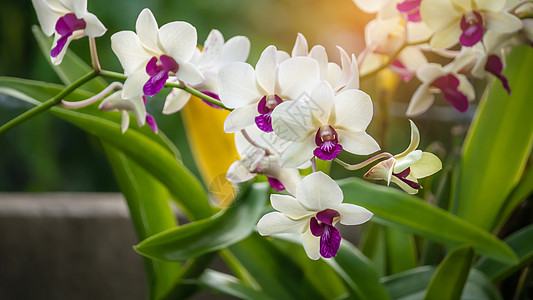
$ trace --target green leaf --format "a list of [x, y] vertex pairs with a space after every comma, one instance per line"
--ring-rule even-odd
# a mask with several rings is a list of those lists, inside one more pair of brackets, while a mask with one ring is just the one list
[[387, 273], [387, 249], [385, 233], [385, 226], [376, 223], [371, 220], [371, 221], [364, 224], [365, 228], [363, 231], [361, 240], [360, 245], [361, 252], [372, 261], [376, 268], [380, 276], [385, 276]]
[[457, 248], [444, 259], [437, 269], [429, 285], [426, 293], [424, 299], [431, 300], [431, 299], [448, 300], [452, 300], [460, 298], [470, 270], [474, 256], [474, 252], [473, 248], [469, 246]]
[[225, 248], [247, 237], [253, 230], [254, 226], [260, 217], [266, 202], [269, 188], [267, 184], [256, 184], [249, 189], [244, 190], [235, 200], [236, 204], [222, 212], [210, 218], [194, 222], [159, 233], [144, 240], [135, 247], [135, 250], [141, 254], [148, 257], [172, 261], [181, 261], [199, 256], [203, 254]]
[[328, 264], [329, 260], [313, 260], [309, 259], [304, 250], [298, 237], [296, 235], [286, 238], [277, 238], [272, 240], [272, 244], [282, 251], [287, 256], [302, 270], [306, 280], [310, 282], [322, 296], [323, 298], [328, 299], [332, 298], [336, 299], [342, 297], [346, 292], [342, 281], [337, 274]]
[[325, 299], [319, 292], [300, 267], [289, 257], [269, 241], [270, 238], [264, 238], [255, 232], [246, 239], [236, 244], [230, 246], [229, 250], [248, 271], [259, 285], [264, 293], [276, 299]]
[[[32, 29], [33, 33], [38, 43], [39, 47], [45, 58], [65, 85], [69, 85], [93, 69], [89, 66], [70, 50], [67, 50], [62, 62], [59, 66], [56, 66], [51, 63], [50, 57], [50, 53], [52, 45], [52, 38], [45, 36], [40, 27], [33, 24]], [[92, 92], [97, 93], [104, 89], [108, 84], [103, 78], [96, 78], [82, 86], [82, 89]]]
[[[152, 176], [121, 152], [112, 147], [104, 143], [103, 146], [121, 189], [126, 199], [129, 209], [131, 218], [139, 240], [142, 240], [152, 235], [173, 227], [177, 225], [174, 215], [169, 205], [170, 196], [166, 188]], [[173, 287], [180, 272], [181, 268], [179, 263], [154, 260], [146, 258], [144, 260], [148, 278], [150, 299], [161, 299]]]
[[[382, 280], [393, 299], [410, 300], [418, 300], [424, 297], [427, 287], [435, 273], [436, 268], [431, 266], [423, 266], [386, 277]], [[488, 277], [481, 272], [475, 269], [471, 269], [469, 276], [460, 299], [469, 300], [477, 299], [492, 300], [500, 300], [501, 296], [496, 288], [492, 283]]]
[[417, 252], [414, 237], [413, 235], [394, 227], [386, 227], [385, 229], [387, 244], [388, 265], [390, 270], [389, 274], [393, 274], [417, 267]]
[[376, 185], [357, 179], [338, 181], [345, 195], [345, 202], [363, 206], [374, 213], [373, 221], [404, 229], [452, 247], [464, 244], [471, 245], [480, 253], [500, 261], [512, 263], [516, 261], [516, 255], [506, 244], [488, 232], [477, 227], [441, 209], [430, 205], [414, 197], [394, 189]]
[[515, 47], [508, 57], [508, 62], [506, 71], [513, 95], [508, 95], [499, 82], [495, 82], [488, 98], [481, 101], [465, 141], [463, 149], [461, 176], [461, 182], [459, 188], [459, 200], [458, 215], [472, 223], [486, 230], [492, 230], [495, 225], [496, 220], [505, 203], [506, 198], [520, 179], [530, 152], [533, 139], [533, 118], [531, 118], [531, 94], [533, 90], [531, 83], [531, 65], [533, 65], [533, 48], [525, 46]]
[[352, 296], [356, 296], [360, 299], [366, 299], [370, 300], [375, 299], [385, 300], [390, 298], [384, 286], [380, 281], [380, 277], [375, 265], [355, 247], [345, 240], [342, 240], [340, 247], [335, 259], [329, 259], [325, 260], [344, 280], [347, 286], [352, 292]]
[[519, 258], [519, 262], [516, 264], [504, 264], [487, 258], [483, 258], [476, 264], [476, 268], [484, 273], [488, 276], [495, 282], [499, 282], [533, 262], [533, 225], [528, 226], [523, 228], [509, 236], [505, 241], [517, 254]]
[[[132, 129], [122, 135], [120, 125], [103, 117], [109, 115], [99, 111], [95, 112], [94, 115], [77, 111], [70, 110], [54, 107], [50, 110], [57, 116], [69, 122], [94, 135], [120, 150], [153, 175], [167, 187], [180, 207], [191, 220], [210, 217], [213, 213], [206, 194], [200, 182], [182, 164], [164, 141], [155, 139], [151, 136], [143, 132]], [[47, 84], [48, 88], [42, 89], [42, 85], [35, 85], [35, 82], [25, 80], [9, 78], [0, 78], [0, 92], [16, 97], [20, 97], [29, 102], [41, 102], [47, 100], [47, 96], [44, 92], [48, 91], [53, 85]], [[24, 93], [33, 93], [35, 98], [22, 94], [19, 90], [24, 87]], [[82, 93], [78, 91], [74, 93]]]
[[200, 284], [203, 288], [241, 299], [254, 300], [266, 300], [273, 299], [261, 292], [253, 289], [247, 286], [242, 284], [238, 279], [232, 276], [212, 270], [206, 270], [196, 283]]
[[503, 210], [499, 213], [499, 217], [497, 219], [497, 223], [500, 223], [495, 227], [500, 228], [519, 204], [526, 199], [529, 195], [533, 194], [533, 168], [529, 168], [522, 178], [518, 184], [514, 189], [506, 200]]

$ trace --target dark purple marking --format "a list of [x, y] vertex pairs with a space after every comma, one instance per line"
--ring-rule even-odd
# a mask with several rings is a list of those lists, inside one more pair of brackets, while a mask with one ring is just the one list
[[169, 72], [175, 73], [179, 70], [179, 66], [175, 60], [171, 57], [166, 55], [161, 55], [158, 60], [155, 56], [151, 58], [147, 64], [145, 69], [147, 73], [150, 77], [146, 83], [143, 87], [143, 92], [145, 95], [152, 96], [157, 94], [164, 86], [169, 77]]
[[56, 46], [51, 49], [51, 56], [56, 57], [60, 54], [66, 44], [68, 38], [72, 35], [74, 31], [81, 30], [86, 28], [86, 22], [82, 19], [78, 19], [74, 13], [69, 13], [59, 18], [55, 25], [55, 29], [57, 33], [62, 36], [57, 40]]
[[334, 128], [328, 125], [325, 125], [319, 128], [315, 136], [315, 143], [317, 146], [313, 152], [316, 157], [322, 160], [328, 161], [332, 160], [337, 157], [343, 148], [338, 142], [338, 135]]
[[476, 11], [471, 12], [463, 15], [461, 20], [460, 27], [463, 32], [460, 38], [460, 44], [464, 46], [470, 47], [478, 43], [482, 39], [484, 32], [484, 24], [482, 15]]
[[146, 122], [151, 130], [155, 133], [157, 134], [158, 132], [158, 127], [154, 117], [151, 115], [147, 113], [146, 116]]
[[462, 112], [466, 112], [468, 109], [468, 98], [462, 93], [458, 89], [460, 81], [452, 74], [448, 74], [440, 77], [433, 81], [430, 86], [440, 89], [443, 94], [445, 100], [454, 106], [458, 111]]
[[420, 15], [420, 11], [419, 11], [421, 0], [406, 0], [396, 5], [398, 10], [399, 11], [407, 14], [407, 17], [408, 21], [413, 22], [421, 22], [422, 20]]
[[403, 171], [399, 173], [393, 173], [393, 175], [414, 189], [420, 189], [421, 187], [421, 185], [416, 182], [412, 181], [407, 179], [407, 177], [410, 173], [410, 168], [408, 168]]
[[259, 101], [258, 106], [258, 112], [260, 115], [255, 117], [255, 122], [259, 129], [265, 132], [271, 132], [273, 131], [271, 119], [271, 114], [274, 109], [278, 105], [284, 101], [277, 95], [268, 95], [270, 96], [265, 96]]
[[340, 216], [338, 212], [334, 210], [330, 209], [326, 209], [317, 213], [316, 217], [312, 217], [310, 221], [310, 229], [312, 234], [317, 237], [320, 237], [320, 254], [325, 258], [330, 258], [335, 256], [340, 246], [341, 236], [339, 232], [333, 225], [334, 219]]
[[280, 192], [281, 191], [285, 190], [285, 188], [283, 184], [278, 179], [271, 177], [267, 177], [269, 183], [273, 190]]
[[[219, 101], [220, 101], [220, 98], [218, 94], [208, 91], [202, 91], [200, 92], [215, 99]], [[203, 99], [200, 100], [209, 106], [218, 109], [224, 110], [225, 109], [216, 105], [206, 101]]]
[[496, 55], [490, 55], [487, 60], [487, 62], [485, 66], [485, 70], [490, 73], [497, 77], [502, 83], [503, 86], [509, 94], [511, 94], [511, 90], [509, 85], [508, 80], [502, 73], [503, 69], [503, 64], [500, 58]]

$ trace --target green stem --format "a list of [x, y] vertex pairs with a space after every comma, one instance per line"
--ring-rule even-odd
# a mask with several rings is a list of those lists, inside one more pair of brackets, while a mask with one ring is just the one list
[[30, 118], [60, 103], [62, 99], [71, 93], [76, 89], [85, 83], [99, 75], [97, 70], [93, 70], [76, 81], [62, 91], [54, 97], [31, 109], [18, 116], [14, 119], [3, 125], [0, 129], [0, 135], [6, 132], [10, 129]]
[[[169, 87], [178, 88], [183, 90], [201, 99], [226, 110], [232, 111], [232, 109], [226, 107], [218, 100], [214, 98], [204, 94], [201, 92], [193, 88], [182, 83], [175, 83], [167, 82], [164, 87]], [[127, 76], [120, 73], [105, 70], [101, 70], [100, 73], [101, 76], [123, 81], [127, 79]]]

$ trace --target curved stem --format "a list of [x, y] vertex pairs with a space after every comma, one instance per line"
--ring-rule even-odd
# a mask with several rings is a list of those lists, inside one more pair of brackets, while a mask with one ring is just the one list
[[523, 1], [522, 1], [518, 3], [513, 7], [509, 9], [509, 13], [514, 14], [516, 13], [516, 9], [517, 10], [522, 6], [528, 3], [533, 3], [533, 1], [531, 0], [525, 0]]
[[85, 83], [99, 75], [97, 70], [93, 70], [76, 81], [52, 98], [33, 108], [27, 111], [0, 127], [0, 135], [6, 132], [10, 129], [30, 118], [60, 103], [62, 99], [71, 93], [76, 89]]
[[119, 82], [113, 82], [107, 87], [99, 93], [96, 95], [92, 97], [85, 100], [79, 101], [74, 101], [74, 102], [62, 100], [61, 105], [66, 108], [75, 109], [85, 107], [94, 103], [102, 99], [110, 93], [116, 89], [122, 89], [123, 84]]
[[[167, 82], [164, 87], [169, 87], [178, 88], [183, 90], [199, 98], [219, 107], [227, 110], [231, 111], [232, 109], [226, 107], [218, 100], [214, 98], [204, 94], [201, 92], [193, 88], [182, 83]], [[123, 74], [106, 70], [102, 70], [98, 72], [101, 76], [118, 80], [126, 80], [127, 76]]]
[[382, 158], [386, 158], [388, 159], [394, 156], [389, 153], [384, 152], [386, 153], [381, 153], [360, 163], [352, 165], [348, 164], [344, 162], [339, 159], [335, 159], [336, 162], [340, 164], [344, 167], [349, 170], [357, 170], [362, 168]]
[[271, 151], [268, 149], [256, 143], [248, 134], [244, 128], [243, 130], [242, 128], [241, 133], [243, 136], [250, 144], [259, 149], [262, 149], [264, 152], [265, 150], [265, 155], [271, 155]]

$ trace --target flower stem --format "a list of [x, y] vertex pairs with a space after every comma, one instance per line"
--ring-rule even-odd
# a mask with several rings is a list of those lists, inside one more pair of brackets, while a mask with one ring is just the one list
[[372, 163], [377, 160], [381, 159], [382, 158], [389, 158], [394, 157], [389, 153], [384, 152], [386, 153], [381, 153], [358, 164], [352, 165], [348, 164], [344, 162], [339, 159], [335, 159], [335, 161], [345, 167], [346, 169], [351, 170], [357, 170], [362, 168]]
[[89, 43], [91, 60], [93, 68], [94, 69], [98, 71], [102, 70], [101, 69], [100, 63], [98, 57], [95, 39], [94, 37], [89, 37]]
[[85, 75], [67, 87], [54, 97], [27, 111], [0, 127], [0, 135], [6, 132], [10, 129], [30, 118], [60, 103], [62, 99], [71, 93], [76, 89], [85, 83], [99, 75], [97, 70], [94, 70], [89, 73]]
[[263, 147], [255, 142], [248, 134], [244, 128], [243, 130], [242, 128], [241, 133], [243, 136], [250, 144], [259, 149], [261, 149], [266, 152], [265, 153], [266, 156], [271, 155], [271, 154], [270, 150], [264, 147]]
[[[218, 100], [214, 98], [204, 94], [201, 92], [193, 88], [182, 83], [177, 83], [167, 82], [164, 87], [169, 87], [178, 88], [183, 90], [193, 95], [210, 103], [226, 110], [232, 111], [232, 109], [226, 107]], [[101, 76], [118, 80], [126, 80], [127, 76], [123, 74], [110, 71], [102, 70], [98, 72]]]

